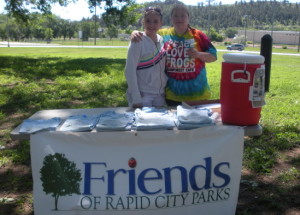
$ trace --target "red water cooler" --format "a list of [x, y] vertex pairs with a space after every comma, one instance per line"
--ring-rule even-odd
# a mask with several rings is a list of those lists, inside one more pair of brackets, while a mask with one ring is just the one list
[[259, 124], [261, 108], [265, 103], [264, 97], [265, 93], [264, 84], [265, 86], [265, 72], [264, 57], [260, 55], [235, 53], [228, 53], [223, 55], [221, 84], [220, 95], [221, 111], [222, 123], [227, 124], [238, 125], [243, 126], [254, 125]]

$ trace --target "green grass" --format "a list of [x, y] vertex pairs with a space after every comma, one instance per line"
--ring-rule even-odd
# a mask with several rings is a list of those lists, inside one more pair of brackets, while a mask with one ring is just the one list
[[[21, 48], [0, 48], [0, 56], [5, 57], [9, 56], [16, 57], [21, 57], [25, 58], [27, 57], [31, 59], [35, 59], [43, 57], [63, 58], [63, 57], [75, 59], [96, 58], [122, 59], [125, 59], [127, 54], [127, 48], [117, 48], [119, 49], [111, 48], [86, 48], [82, 47], [78, 48], [37, 48], [23, 47]], [[2, 59], [0, 60], [5, 62]]]
[[[53, 39], [50, 44], [58, 45], [77, 46], [91, 46], [95, 45], [94, 39], [90, 39], [89, 41], [83, 41], [79, 39], [71, 39], [73, 40], [65, 39], [67, 40], [59, 39]], [[121, 40], [118, 38], [112, 38], [111, 40], [106, 38], [97, 38], [96, 43], [97, 46], [127, 46], [129, 45], [129, 41], [127, 40]], [[34, 43], [47, 44], [47, 42], [45, 41], [34, 41], [36, 40], [31, 41], [27, 40], [26, 42], [30, 43]]]
[[[1, 92], [0, 102], [1, 108], [0, 120], [14, 113], [21, 113], [28, 116], [38, 110], [60, 108], [86, 108], [110, 106], [126, 106], [125, 92], [126, 88], [126, 82], [123, 74], [127, 49], [98, 49], [76, 48], [2, 48], [0, 56], [1, 64], [0, 68]], [[266, 97], [267, 105], [263, 108], [261, 122], [264, 128], [264, 134], [258, 138], [252, 138], [246, 142], [245, 157], [248, 161], [247, 165], [256, 171], [269, 171], [275, 161], [277, 150], [287, 149], [299, 144], [299, 128], [300, 96], [300, 78], [299, 74], [300, 56], [285, 56], [273, 55], [270, 89]], [[213, 92], [212, 99], [218, 99], [220, 95], [220, 87], [221, 65], [223, 52], [219, 52], [217, 61], [207, 65], [208, 77]], [[265, 140], [269, 144], [262, 144]], [[247, 147], [248, 144], [255, 147]]]
[[[0, 48], [0, 147], [6, 147], [0, 150], [0, 168], [18, 165], [30, 165], [29, 148], [29, 141], [13, 142], [8, 135], [23, 120], [37, 111], [47, 109], [72, 108], [91, 108], [127, 106], [125, 92], [127, 87], [124, 75], [124, 70], [127, 52], [126, 48], [112, 49], [60, 48]], [[267, 105], [262, 108], [260, 125], [264, 128], [262, 136], [247, 138], [245, 141], [243, 166], [256, 174], [268, 174], [276, 164], [279, 155], [283, 152], [300, 146], [300, 56], [285, 56], [273, 55], [271, 75], [270, 90], [266, 95]], [[20, 180], [14, 175], [12, 170], [8, 169], [5, 176], [6, 180], [1, 181], [0, 191], [13, 193], [26, 188], [27, 192], [32, 192], [32, 183], [30, 174], [25, 174], [25, 180]], [[220, 95], [220, 83], [222, 55], [226, 52], [219, 52], [217, 62], [207, 64], [208, 78], [213, 92], [212, 99], [218, 99]], [[299, 180], [299, 171], [296, 167], [300, 166], [298, 157], [292, 161], [295, 167], [285, 171], [278, 177], [278, 181], [287, 184], [291, 181]], [[30, 202], [31, 194], [21, 196], [17, 201], [22, 202]], [[266, 197], [265, 201], [270, 201], [270, 197]], [[247, 214], [248, 208], [242, 214]], [[278, 192], [283, 192], [280, 187]]]

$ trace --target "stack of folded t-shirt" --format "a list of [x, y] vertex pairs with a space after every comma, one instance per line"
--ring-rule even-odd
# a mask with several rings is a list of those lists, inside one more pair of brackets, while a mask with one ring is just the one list
[[204, 126], [213, 124], [214, 123], [212, 118], [210, 117], [212, 113], [210, 109], [204, 108], [190, 108], [192, 109], [185, 108], [180, 105], [178, 106], [177, 107], [177, 118], [176, 122], [178, 129], [183, 130], [193, 129], [196, 128]]
[[172, 129], [175, 127], [175, 123], [173, 115], [166, 109], [165, 108], [159, 109], [152, 107], [146, 107], [144, 108], [135, 110], [135, 120], [134, 125], [136, 130], [157, 130]]
[[61, 119], [57, 117], [53, 117], [55, 118], [47, 119], [27, 119], [23, 121], [20, 127], [19, 133], [27, 134], [31, 134], [40, 131], [54, 131], [58, 127], [61, 122]]
[[134, 120], [134, 114], [133, 112], [117, 113], [114, 111], [106, 111], [101, 114], [98, 122], [96, 125], [96, 130], [99, 131], [124, 131], [131, 130], [132, 124]]
[[59, 131], [67, 131], [78, 132], [91, 131], [95, 126], [98, 121], [99, 117], [98, 115], [87, 115], [83, 114], [85, 115], [73, 115], [68, 117], [59, 129]]

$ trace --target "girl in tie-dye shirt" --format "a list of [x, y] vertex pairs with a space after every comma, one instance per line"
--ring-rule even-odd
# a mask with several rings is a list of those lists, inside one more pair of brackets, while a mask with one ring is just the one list
[[166, 88], [166, 97], [168, 105], [173, 106], [179, 104], [183, 101], [187, 102], [192, 101], [206, 100], [210, 98], [211, 93], [206, 74], [205, 62], [212, 62], [217, 59], [216, 50], [206, 35], [202, 31], [189, 27], [189, 14], [187, 8], [183, 5], [177, 5], [172, 9], [171, 16], [172, 22], [174, 27], [166, 29], [162, 29], [158, 32], [163, 38], [167, 55], [166, 62], [166, 73], [168, 77], [168, 82]]

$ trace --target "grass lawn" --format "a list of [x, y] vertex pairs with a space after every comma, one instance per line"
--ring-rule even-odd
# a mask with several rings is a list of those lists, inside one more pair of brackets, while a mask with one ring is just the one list
[[[83, 41], [80, 39], [73, 39], [69, 40], [69, 39], [64, 40], [62, 39], [53, 39], [50, 44], [63, 45], [65, 45], [70, 46], [68, 45], [77, 46], [91, 46], [95, 45], [94, 39], [90, 38], [90, 40], [88, 41]], [[127, 46], [129, 45], [129, 41], [127, 40], [120, 40], [120, 38], [114, 38], [110, 39], [106, 38], [97, 38], [96, 43], [97, 46]], [[25, 41], [28, 43], [34, 43], [47, 44], [47, 42], [45, 41], [38, 41], [32, 40], [34, 41]]]
[[[29, 141], [14, 141], [10, 139], [9, 133], [26, 118], [40, 110], [66, 108], [87, 108], [127, 106], [125, 92], [127, 87], [124, 75], [124, 71], [127, 49], [123, 48], [115, 49], [59, 48], [0, 48], [0, 215], [12, 214], [17, 215], [32, 214], [32, 182], [30, 166]], [[270, 89], [266, 96], [267, 105], [263, 107], [261, 115], [261, 124], [263, 128], [263, 135], [245, 139], [243, 170], [237, 213], [241, 215], [255, 214], [285, 214], [289, 215], [300, 213], [300, 109], [300, 56], [289, 56], [273, 55]], [[220, 94], [220, 80], [222, 56], [225, 52], [218, 52], [218, 61], [207, 65], [209, 81], [213, 92], [212, 99], [218, 99]]]

